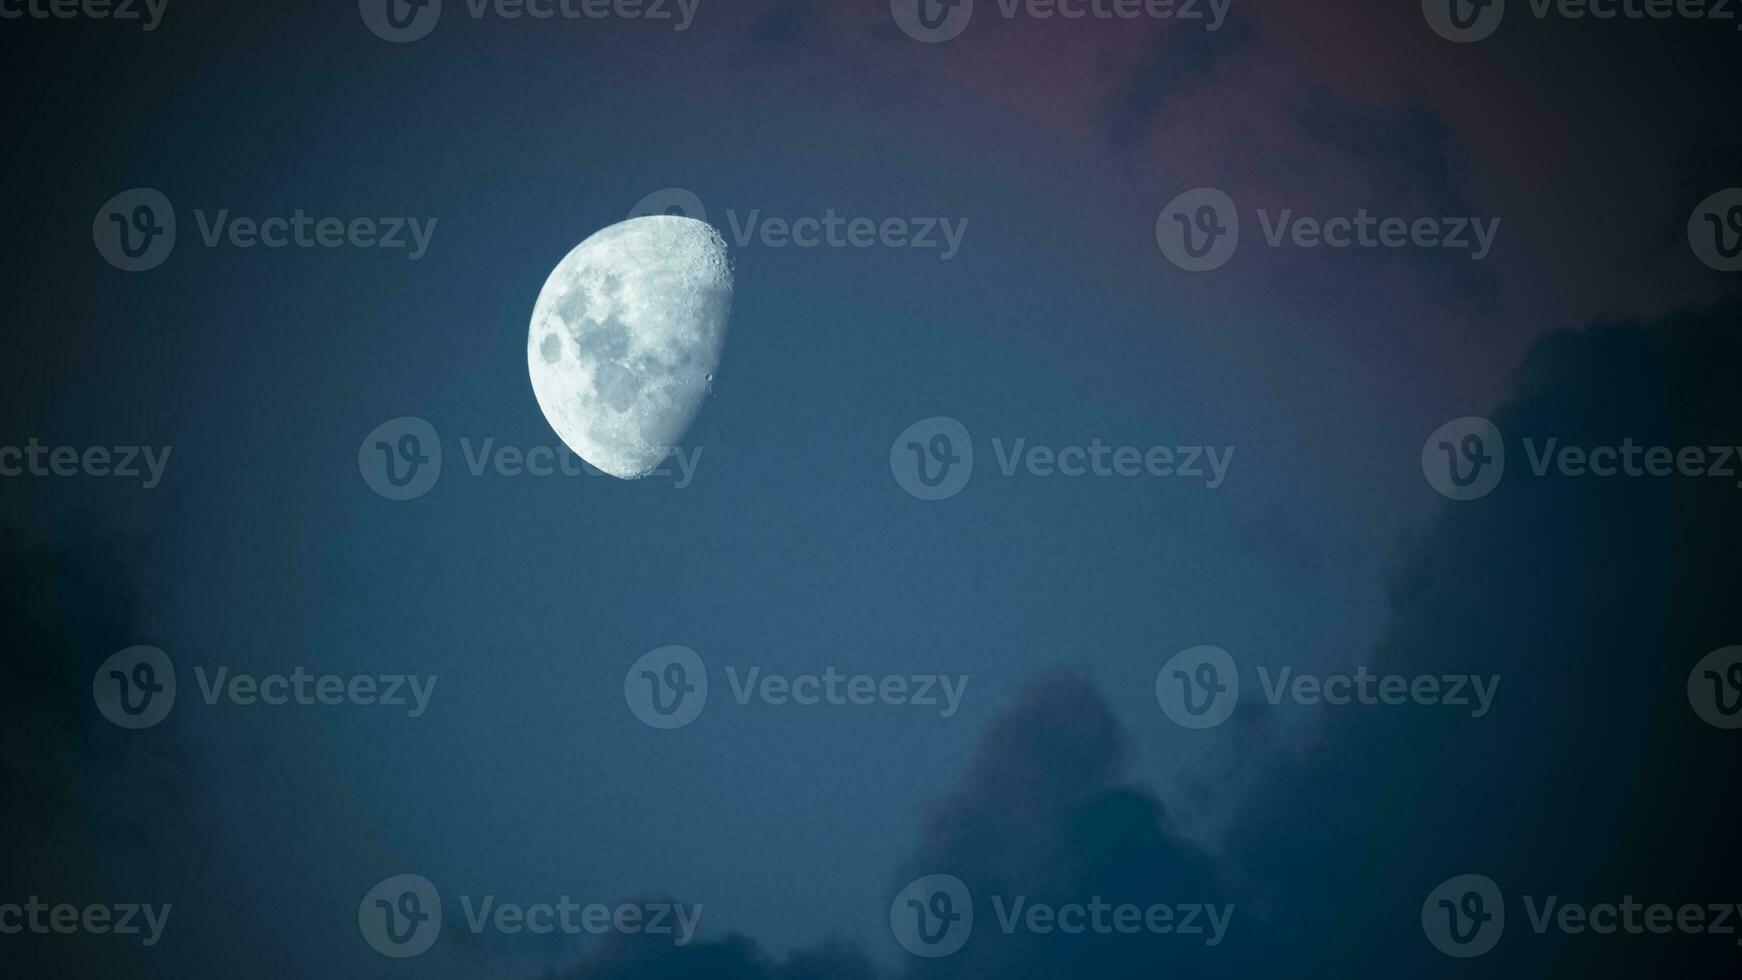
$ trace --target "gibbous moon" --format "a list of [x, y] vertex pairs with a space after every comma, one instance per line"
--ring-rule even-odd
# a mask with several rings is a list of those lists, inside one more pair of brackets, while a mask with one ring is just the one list
[[679, 216], [649, 215], [607, 227], [583, 241], [557, 265], [542, 288], [532, 316], [527, 349], [530, 379], [540, 410], [566, 445], [595, 467], [622, 479], [640, 478], [657, 468], [684, 436], [709, 391], [721, 354], [732, 305], [733, 283], [724, 240], [710, 224]]

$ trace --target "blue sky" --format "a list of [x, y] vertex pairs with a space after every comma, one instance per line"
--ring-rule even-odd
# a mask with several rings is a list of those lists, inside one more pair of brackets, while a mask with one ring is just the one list
[[[344, 11], [188, 9], [149, 40], [42, 32], [43, 58], [109, 59], [141, 85], [75, 83], [7, 116], [61, 168], [9, 196], [36, 233], [4, 254], [21, 277], [28, 358], [10, 367], [17, 431], [71, 444], [174, 445], [170, 478], [151, 493], [103, 480], [7, 490], [35, 537], [90, 537], [127, 567], [128, 641], [162, 646], [181, 668], [437, 674], [431, 712], [249, 710], [190, 703], [163, 736], [194, 831], [111, 873], [124, 884], [234, 900], [227, 913], [190, 922], [178, 958], [209, 944], [225, 969], [261, 948], [289, 974], [379, 965], [365, 947], [307, 941], [330, 928], [350, 941], [355, 897], [384, 876], [412, 869], [457, 892], [612, 901], [655, 892], [706, 903], [705, 937], [743, 931], [778, 953], [843, 936], [891, 963], [887, 900], [994, 725], [1061, 668], [1088, 681], [1128, 740], [1129, 782], [1154, 796], [1180, 846], [1217, 856], [1254, 823], [1250, 799], [1286, 813], [1258, 771], [1324, 736], [1316, 712], [1280, 712], [1268, 740], [1234, 728], [1183, 741], [1156, 708], [1152, 684], [1162, 660], [1189, 645], [1216, 643], [1251, 661], [1325, 672], [1375, 660], [1394, 624], [1397, 559], [1442, 510], [1417, 461], [1423, 437], [1448, 418], [1487, 412], [1514, 393], [1530, 346], [1557, 327], [1708, 303], [1735, 287], [1693, 264], [1675, 238], [1690, 206], [1734, 175], [1725, 122], [1679, 102], [1650, 117], [1651, 138], [1625, 142], [1554, 79], [1567, 53], [1531, 23], [1479, 54], [1449, 53], [1392, 13], [1342, 12], [1309, 29], [1273, 4], [1238, 10], [1224, 37], [990, 21], [948, 47], [915, 45], [872, 3], [823, 12], [775, 2], [705, 10], [678, 36], [641, 24], [471, 22], [453, 10], [426, 42], [387, 46]], [[543, 279], [565, 252], [657, 189], [695, 192], [731, 245], [737, 283], [733, 323], [712, 395], [685, 442], [701, 452], [694, 481], [470, 476], [462, 445], [556, 446], [525, 376], [526, 325]], [[1155, 212], [1182, 189], [1223, 185], [1252, 208], [1503, 216], [1503, 238], [1491, 259], [1264, 250], [1255, 221], [1235, 264], [1200, 277], [1172, 268], [1155, 245]], [[950, 673], [972, 678], [961, 712], [948, 719], [888, 706], [836, 711], [730, 703], [725, 666], [783, 672]], [[438, 220], [428, 253], [203, 248], [193, 212], [423, 217]], [[1226, 486], [1213, 490], [1182, 480], [1000, 477], [993, 442], [1236, 447]], [[895, 248], [808, 250], [731, 242], [729, 215], [804, 216], [965, 218], [959, 255]], [[90, 209], [127, 186], [156, 186], [176, 204], [182, 235], [172, 260], [148, 274], [120, 275], [90, 249]], [[623, 673], [638, 655], [667, 643], [694, 647], [714, 670], [715, 699], [698, 723], [673, 733], [643, 727], [622, 703]], [[961, 420], [981, 457], [968, 489], [946, 502], [916, 501], [890, 477], [889, 444], [910, 423], [937, 414]], [[376, 424], [408, 414], [441, 433], [447, 467], [432, 493], [407, 503], [377, 497], [357, 473], [357, 445]], [[1710, 79], [1711, 39], [1677, 24], [1647, 42], [1580, 34], [1599, 52], [1690, 37], [1687, 73]], [[509, 973], [572, 963], [577, 950], [509, 945], [481, 959]], [[1337, 23], [1393, 42], [1358, 69], [1325, 52]], [[1634, 92], [1596, 82], [1627, 113], [1683, 90], [1643, 70]], [[1600, 222], [1571, 206], [1618, 172], [1634, 175]], [[237, 910], [271, 902], [308, 931], [253, 932]], [[457, 952], [421, 964], [469, 976], [477, 964]]]

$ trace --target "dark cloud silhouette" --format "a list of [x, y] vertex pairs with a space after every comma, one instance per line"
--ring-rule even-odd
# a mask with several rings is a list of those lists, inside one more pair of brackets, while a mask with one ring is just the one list
[[846, 944], [828, 944], [820, 949], [796, 952], [782, 960], [768, 956], [749, 938], [733, 935], [721, 940], [680, 946], [652, 937], [617, 937], [578, 969], [563, 975], [568, 980], [663, 980], [668, 977], [705, 977], [723, 980], [869, 980], [878, 975], [863, 953]]
[[1258, 40], [1258, 31], [1251, 21], [1237, 7], [1229, 9], [1224, 23], [1215, 33], [1182, 21], [1156, 33], [1143, 59], [1106, 101], [1102, 114], [1110, 146], [1127, 151], [1151, 133], [1171, 102], [1186, 97], [1214, 83], [1226, 65], [1249, 54]]
[[[0, 658], [0, 790], [12, 845], [0, 849], [0, 902], [25, 902], [33, 895], [52, 905], [152, 900], [131, 892], [132, 871], [169, 846], [169, 823], [154, 817], [179, 812], [188, 793], [182, 756], [171, 733], [156, 739], [130, 738], [98, 717], [90, 697], [91, 673], [106, 655], [133, 643], [134, 573], [117, 543], [71, 537], [53, 541], [0, 525], [0, 622], [6, 623], [8, 655]], [[76, 975], [141, 976], [136, 947], [113, 936], [43, 936], [28, 931], [6, 938], [6, 966], [22, 976]]]
[[[1086, 903], [1098, 896], [1109, 904], [1174, 905], [1230, 902], [1209, 857], [1176, 835], [1158, 798], [1126, 781], [1127, 737], [1100, 694], [1083, 678], [1062, 674], [1041, 679], [1029, 687], [1022, 701], [990, 728], [960, 787], [931, 816], [928, 834], [908, 869], [912, 876], [944, 872], [961, 878], [975, 898], [975, 929], [967, 947], [947, 959], [913, 964], [909, 976], [962, 976], [1045, 977], [1074, 975], [1150, 977], [1183, 971], [1200, 976], [1229, 957], [1227, 947], [1207, 949], [1199, 939], [1173, 935], [1127, 935], [1003, 933], [992, 897], [1000, 896], [1007, 912], [1015, 896], [1053, 904]], [[1236, 913], [1227, 943], [1243, 928]]]
[[1518, 896], [1559, 893], [1567, 901], [1619, 901], [1624, 895], [1671, 903], [1733, 900], [1738, 864], [1727, 842], [1741, 796], [1732, 777], [1734, 741], [1695, 718], [1684, 693], [1688, 671], [1700, 657], [1742, 635], [1734, 595], [1734, 560], [1742, 538], [1735, 478], [1535, 478], [1519, 442], [1557, 437], [1562, 444], [1734, 445], [1742, 395], [1733, 380], [1742, 363], [1737, 306], [1645, 323], [1613, 323], [1551, 335], [1538, 344], [1519, 373], [1516, 394], [1492, 416], [1508, 442], [1507, 477], [1486, 500], [1451, 505], [1404, 548], [1391, 582], [1392, 621], [1374, 668], [1397, 673], [1499, 673], [1503, 678], [1497, 707], [1483, 720], [1428, 708], [1331, 711], [1323, 738], [1296, 766], [1283, 754], [1251, 800], [1228, 849], [1280, 913], [1264, 930], [1278, 949], [1293, 950], [1286, 976], [1363, 975], [1382, 969], [1420, 976], [1452, 975], [1465, 966], [1430, 949], [1417, 923], [1421, 902], [1438, 882], [1465, 871], [1488, 874], [1512, 900], [1506, 937], [1481, 965], [1501, 976], [1637, 976], [1666, 970], [1694, 976], [1716, 956], [1734, 964], [1731, 940], [1717, 937], [1591, 937], [1569, 942], [1530, 933]]
[[[918, 977], [972, 976], [1031, 977], [1152, 977], [1179, 970], [1212, 977], [1206, 966], [1232, 963], [1234, 954], [1179, 936], [1003, 934], [993, 896], [1001, 898], [1007, 913], [1016, 895], [1030, 902], [1087, 903], [1097, 896], [1108, 903], [1165, 904], [1230, 902], [1209, 857], [1174, 835], [1163, 807], [1153, 795], [1125, 782], [1126, 737], [1101, 696], [1085, 679], [1062, 673], [1033, 682], [1019, 703], [991, 727], [958, 788], [938, 805], [912, 860], [889, 889], [892, 897], [908, 879], [935, 873], [960, 877], [974, 897], [976, 927], [965, 949], [946, 959], [913, 962], [903, 975]], [[878, 975], [863, 953], [844, 943], [770, 959], [749, 938], [736, 936], [681, 948], [659, 941], [617, 939], [569, 975], [570, 980], [643, 980], [697, 976], [778, 980], [862, 980]], [[1229, 937], [1243, 928], [1236, 915]]]

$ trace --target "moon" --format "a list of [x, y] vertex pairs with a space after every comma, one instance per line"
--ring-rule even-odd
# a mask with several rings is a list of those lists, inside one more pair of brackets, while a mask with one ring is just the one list
[[592, 466], [621, 479], [639, 479], [657, 468], [684, 436], [712, 387], [729, 323], [734, 285], [724, 240], [710, 224], [685, 217], [650, 214], [601, 229], [568, 253], [550, 274], [537, 299], [530, 324], [527, 352], [531, 385], [543, 415], [565, 444]]

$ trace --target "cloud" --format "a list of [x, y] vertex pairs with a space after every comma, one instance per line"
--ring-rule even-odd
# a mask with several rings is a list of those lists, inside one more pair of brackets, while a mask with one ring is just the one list
[[967, 946], [953, 957], [912, 967], [912, 976], [1015, 977], [1046, 976], [1152, 977], [1180, 970], [1198, 974], [1223, 956], [1194, 939], [1175, 935], [1067, 935], [1001, 931], [995, 895], [1007, 913], [1017, 895], [1030, 902], [1087, 903], [1097, 896], [1111, 904], [1225, 903], [1228, 898], [1209, 857], [1176, 834], [1160, 801], [1151, 793], [1126, 781], [1127, 737], [1100, 694], [1085, 678], [1059, 673], [1031, 683], [1017, 705], [990, 728], [959, 787], [932, 814], [927, 835], [907, 870], [914, 876], [945, 872], [961, 878], [975, 898], [975, 929]]
[[[0, 901], [21, 902], [34, 895], [51, 904], [119, 901], [115, 890], [136, 879], [129, 868], [117, 868], [116, 854], [125, 853], [133, 866], [147, 865], [172, 846], [170, 827], [187, 798], [184, 759], [174, 735], [152, 740], [133, 738], [99, 718], [89, 695], [92, 673], [104, 656], [133, 643], [135, 573], [116, 543], [75, 537], [52, 540], [0, 525], [0, 623], [5, 623], [7, 655], [0, 659], [0, 788], [10, 845], [0, 849]], [[141, 975], [137, 955], [120, 943], [28, 933], [5, 937], [6, 963], [22, 975], [97, 975], [125, 977]]]
[[1121, 150], [1137, 145], [1156, 123], [1171, 101], [1193, 96], [1219, 80], [1218, 76], [1230, 62], [1248, 55], [1257, 42], [1257, 31], [1251, 20], [1237, 9], [1231, 9], [1220, 29], [1214, 33], [1190, 27], [1175, 26], [1155, 33], [1140, 61], [1132, 67], [1124, 81], [1108, 96], [1104, 110], [1110, 145]]
[[[1404, 546], [1390, 582], [1391, 625], [1371, 664], [1386, 673], [1498, 673], [1503, 679], [1497, 706], [1487, 719], [1422, 708], [1352, 708], [1328, 712], [1323, 740], [1301, 757], [1278, 754], [1228, 843], [1228, 851], [1278, 915], [1265, 929], [1277, 948], [1296, 950], [1291, 976], [1364, 975], [1377, 971], [1433, 974], [1446, 964], [1424, 941], [1415, 917], [1430, 888], [1456, 873], [1487, 873], [1508, 895], [1560, 893], [1568, 901], [1727, 901], [1736, 880], [1727, 842], [1742, 793], [1721, 773], [1734, 746], [1695, 718], [1684, 695], [1687, 672], [1705, 652], [1737, 641], [1733, 567], [1742, 531], [1736, 480], [1707, 478], [1536, 478], [1520, 440], [1558, 438], [1562, 444], [1727, 445], [1738, 441], [1742, 308], [1732, 304], [1709, 312], [1557, 332], [1539, 342], [1520, 371], [1515, 394], [1491, 416], [1508, 441], [1507, 475], [1492, 497], [1452, 506]], [[1559, 947], [1518, 923], [1482, 965], [1502, 975], [1646, 975], [1679, 964], [1688, 972], [1729, 941], [1678, 936], [1653, 942], [1589, 941]]]
[[564, 975], [567, 980], [657, 980], [704, 977], [710, 980], [871, 980], [877, 974], [862, 953], [845, 944], [829, 944], [815, 950], [796, 952], [783, 959], [770, 958], [753, 941], [741, 936], [729, 936], [722, 940], [677, 946], [658, 939], [618, 937], [579, 968]]
[[[975, 898], [976, 926], [967, 948], [948, 958], [911, 965], [908, 976], [1021, 977], [1049, 976], [1154, 977], [1175, 969], [1198, 970], [1214, 960], [1231, 960], [1195, 940], [1177, 936], [1003, 934], [993, 896], [1008, 908], [1018, 895], [1031, 902], [1088, 902], [1096, 895], [1110, 903], [1169, 904], [1228, 901], [1209, 858], [1175, 834], [1157, 797], [1124, 781], [1127, 759], [1126, 736], [1100, 694], [1082, 677], [1060, 673], [1032, 683], [1017, 704], [990, 728], [958, 787], [936, 806], [913, 858], [889, 890], [891, 898], [908, 879], [938, 872], [962, 878]], [[835, 944], [773, 960], [745, 937], [680, 947], [657, 941], [617, 939], [569, 975], [569, 980], [653, 980], [670, 977], [866, 980], [876, 974], [865, 954], [849, 945]]]

